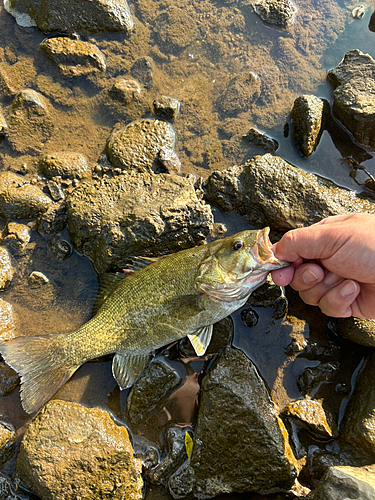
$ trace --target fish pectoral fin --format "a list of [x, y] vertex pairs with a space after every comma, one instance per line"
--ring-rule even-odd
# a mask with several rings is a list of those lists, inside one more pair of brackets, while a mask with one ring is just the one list
[[150, 354], [132, 354], [119, 352], [115, 354], [112, 363], [112, 373], [121, 390], [125, 389], [133, 385], [133, 384], [149, 363], [150, 358]]
[[192, 334], [189, 334], [188, 337], [195, 351], [198, 356], [203, 356], [206, 351], [211, 339], [213, 330], [213, 325], [209, 325], [201, 328]]

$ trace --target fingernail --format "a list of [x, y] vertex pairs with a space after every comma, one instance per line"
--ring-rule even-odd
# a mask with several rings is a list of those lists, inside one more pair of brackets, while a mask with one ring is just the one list
[[345, 298], [357, 292], [357, 289], [358, 285], [353, 281], [349, 281], [345, 283], [345, 285], [341, 288], [340, 292], [341, 296]]
[[332, 285], [338, 282], [343, 279], [341, 277], [334, 273], [329, 273], [325, 276], [324, 281], [324, 283], [327, 285]]
[[303, 281], [307, 284], [313, 283], [314, 281], [318, 280], [319, 277], [313, 272], [309, 269], [308, 269], [302, 273], [302, 277]]

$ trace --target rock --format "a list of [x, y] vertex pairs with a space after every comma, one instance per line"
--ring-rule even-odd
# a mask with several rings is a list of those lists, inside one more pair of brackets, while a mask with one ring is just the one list
[[64, 194], [61, 188], [58, 183], [52, 180], [48, 180], [46, 184], [50, 195], [53, 201], [59, 201], [64, 199]]
[[34, 271], [28, 276], [27, 281], [28, 283], [31, 288], [39, 288], [50, 283], [49, 279], [42, 273], [38, 271]]
[[13, 392], [19, 385], [20, 379], [19, 375], [3, 361], [0, 364], [0, 396], [7, 396]]
[[171, 124], [158, 119], [146, 119], [133, 122], [124, 127], [116, 128], [113, 130], [106, 144], [106, 154], [113, 167], [123, 170], [127, 170], [134, 169], [140, 171], [151, 171], [156, 157], [159, 152], [162, 148], [166, 148], [175, 152], [175, 147], [176, 139], [174, 130]]
[[257, 100], [260, 95], [261, 83], [259, 76], [249, 70], [248, 72], [243, 72], [231, 79], [223, 94], [219, 99], [217, 104], [221, 112], [227, 115], [234, 115], [248, 110], [250, 104]]
[[246, 216], [249, 223], [257, 227], [262, 227], [269, 225], [276, 230], [283, 232], [299, 227], [307, 226], [329, 216], [358, 212], [375, 212], [375, 207], [374, 203], [356, 196], [353, 192], [338, 187], [334, 184], [316, 175], [308, 173], [289, 164], [281, 158], [268, 154], [261, 156], [256, 156], [241, 166], [235, 166], [223, 171], [214, 171], [204, 184], [205, 197], [207, 201], [225, 212], [237, 211], [241, 214]]
[[153, 85], [154, 71], [154, 63], [151, 57], [146, 56], [140, 58], [136, 60], [131, 69], [131, 75], [143, 85], [146, 89], [150, 89]]
[[52, 107], [46, 98], [41, 94], [31, 89], [25, 89], [18, 93], [15, 97], [12, 103], [12, 111], [8, 123], [7, 138], [14, 150], [20, 153], [34, 154], [39, 152], [44, 144], [52, 135], [54, 128], [54, 123], [52, 115]]
[[160, 49], [163, 52], [176, 54], [181, 52], [196, 40], [199, 36], [197, 25], [192, 16], [188, 15], [185, 9], [172, 5], [170, 5], [167, 10], [163, 12], [156, 18], [154, 26], [154, 33]]
[[241, 312], [241, 319], [247, 327], [251, 328], [255, 327], [258, 323], [259, 317], [258, 313], [254, 310], [250, 308], [246, 308], [248, 309], [243, 309]]
[[295, 101], [291, 112], [293, 129], [292, 128], [294, 144], [304, 157], [310, 156], [317, 146], [319, 142], [322, 130], [322, 124], [324, 105], [323, 100], [313, 95], [303, 95], [298, 97]]
[[8, 251], [6, 247], [0, 245], [0, 291], [6, 290], [10, 285], [13, 278], [13, 268], [10, 256]]
[[190, 459], [169, 479], [169, 490], [174, 498], [183, 498], [190, 493], [199, 498], [210, 498], [222, 493], [255, 491], [264, 494], [270, 491], [288, 490], [293, 484], [296, 476], [295, 460], [288, 443], [287, 432], [268, 393], [264, 383], [253, 364], [242, 351], [227, 346], [220, 353], [202, 383], [201, 401]]
[[29, 500], [30, 497], [23, 494], [17, 494], [18, 487], [10, 478], [1, 473], [0, 474], [0, 498], [3, 500]]
[[104, 71], [106, 68], [105, 56], [98, 48], [97, 46], [91, 43], [65, 37], [46, 38], [40, 45], [41, 50], [56, 64], [65, 75], [70, 76], [79, 76], [88, 74], [99, 71]]
[[375, 470], [374, 466], [355, 467], [345, 466], [329, 467], [310, 498], [313, 500], [336, 500], [340, 499], [347, 500], [373, 500], [375, 497]]
[[90, 500], [94, 498], [121, 500], [125, 498], [142, 500], [141, 462], [133, 457], [133, 451], [126, 428], [115, 423], [106, 411], [96, 408], [87, 408], [75, 403], [55, 400], [47, 404], [30, 424], [22, 440], [16, 463], [16, 471], [23, 484], [45, 500], [72, 499]]
[[375, 347], [375, 320], [362, 319], [351, 317], [349, 318], [332, 318], [332, 325], [336, 333], [358, 344], [370, 347]]
[[375, 32], [375, 11], [374, 11], [371, 16], [370, 19], [368, 27], [370, 31]]
[[23, 26], [36, 26], [44, 33], [53, 32], [73, 34], [76, 33], [80, 34], [97, 33], [109, 31], [126, 31], [128, 34], [133, 29], [134, 24], [128, 4], [126, 0], [94, 0], [82, 2], [77, 2], [73, 0], [6, 0], [3, 5], [7, 11], [16, 18], [17, 23]]
[[5, 133], [7, 129], [7, 123], [5, 118], [2, 112], [1, 107], [0, 110], [0, 136], [3, 136]]
[[[8, 460], [14, 451], [14, 447], [16, 435], [16, 432], [13, 426], [4, 422], [0, 422], [0, 464], [3, 465], [6, 460]], [[0, 487], [0, 498], [5, 498], [1, 496], [1, 484]]]
[[271, 307], [275, 304], [276, 300], [284, 295], [283, 288], [272, 283], [268, 279], [264, 284], [252, 292], [252, 293], [246, 302], [246, 304], [251, 305], [255, 307]]
[[153, 109], [155, 114], [163, 117], [169, 120], [174, 120], [178, 116], [180, 109], [180, 102], [178, 99], [171, 97], [162, 95], [158, 97], [153, 101]]
[[294, 16], [297, 11], [295, 4], [290, 0], [256, 0], [252, 4], [255, 11], [261, 18], [264, 21], [270, 24], [276, 25], [283, 28], [286, 28], [292, 25], [294, 21]]
[[47, 196], [36, 186], [25, 182], [24, 177], [8, 172], [0, 173], [0, 214], [6, 219], [30, 219], [35, 218], [47, 211], [51, 204], [51, 199]]
[[49, 243], [50, 248], [53, 254], [59, 261], [63, 261], [70, 257], [72, 254], [73, 250], [71, 244], [67, 241], [62, 239], [58, 236], [52, 238]]
[[307, 427], [311, 432], [327, 437], [332, 437], [334, 433], [332, 429], [333, 426], [322, 405], [322, 401], [310, 399], [300, 399], [292, 402], [282, 411], [283, 415], [293, 419]]
[[49, 179], [53, 179], [55, 177], [60, 177], [63, 179], [82, 179], [91, 174], [88, 164], [88, 160], [83, 154], [74, 152], [63, 151], [50, 154], [48, 154], [40, 158], [39, 163], [39, 171]]
[[155, 172], [160, 173], [179, 174], [181, 170], [181, 163], [174, 150], [170, 148], [164, 148], [166, 147], [160, 149], [155, 159]]
[[327, 76], [334, 89], [333, 113], [338, 120], [350, 131], [357, 142], [372, 149], [375, 149], [375, 61], [369, 54], [365, 54], [359, 50], [354, 49], [347, 52], [344, 58], [335, 69], [329, 71]]
[[365, 450], [375, 456], [375, 394], [373, 388], [373, 384], [375, 373], [375, 353], [373, 352], [367, 358], [360, 371], [356, 380], [354, 390], [345, 409], [344, 416], [340, 426], [340, 434], [345, 441], [357, 448]]
[[155, 358], [149, 365], [131, 388], [126, 403], [126, 411], [129, 423], [136, 434], [151, 421], [153, 421], [156, 415], [161, 411], [171, 394], [180, 386], [183, 381], [178, 373], [167, 363], [161, 358]]
[[242, 137], [246, 138], [250, 142], [259, 147], [261, 147], [267, 151], [274, 152], [279, 148], [279, 142], [254, 128], [250, 128], [248, 132]]
[[39, 217], [36, 222], [36, 226], [38, 231], [41, 235], [50, 235], [62, 231], [65, 227], [67, 223], [67, 212], [65, 202], [51, 204], [48, 210]]
[[[13, 309], [11, 304], [7, 302], [0, 298], [0, 342], [7, 340], [13, 339], [15, 336], [15, 324], [13, 314]], [[0, 247], [0, 257], [2, 249], [4, 248]]]
[[314, 396], [322, 382], [327, 382], [332, 381], [336, 374], [339, 367], [339, 363], [321, 363], [320, 365], [313, 367], [306, 367], [299, 377], [297, 381], [297, 385], [300, 392], [304, 395]]
[[191, 179], [165, 174], [125, 172], [120, 176], [95, 182], [91, 184], [81, 184], [67, 197], [66, 202], [69, 220], [68, 224], [71, 242], [78, 252], [90, 258], [98, 272], [104, 272], [110, 269], [121, 269], [126, 267], [133, 256], [137, 255], [148, 256], [170, 253], [193, 246], [203, 241], [208, 234], [213, 224], [213, 218], [210, 207], [198, 198]]
[[34, 82], [37, 76], [37, 72], [34, 63], [34, 58], [18, 56], [17, 61], [12, 64], [8, 64], [7, 62], [0, 62], [0, 88], [5, 95], [10, 96], [14, 95], [22, 90], [26, 88]]
[[29, 227], [23, 224], [9, 222], [7, 225], [5, 234], [6, 234], [5, 238], [3, 239], [2, 244], [8, 246], [12, 250], [21, 253], [23, 253], [26, 249], [31, 237], [31, 231]]
[[141, 86], [137, 80], [133, 79], [126, 79], [121, 77], [116, 79], [109, 91], [110, 96], [114, 99], [126, 105], [128, 105], [135, 101], [139, 100], [139, 97], [141, 93]]

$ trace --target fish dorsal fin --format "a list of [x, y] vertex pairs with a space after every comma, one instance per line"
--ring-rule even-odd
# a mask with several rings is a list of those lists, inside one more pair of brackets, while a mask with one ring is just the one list
[[167, 256], [155, 257], [148, 257], [139, 256], [132, 258], [132, 262], [126, 268], [132, 271], [136, 271], [144, 268], [152, 263], [156, 262]]
[[206, 351], [211, 339], [213, 330], [213, 325], [209, 325], [201, 328], [197, 330], [193, 334], [189, 334], [188, 337], [195, 351], [198, 356], [203, 356]]
[[121, 353], [115, 353], [112, 364], [112, 373], [121, 390], [125, 389], [131, 386], [143, 371], [149, 362], [150, 358], [150, 354], [135, 354]]
[[117, 285], [121, 281], [126, 278], [127, 274], [123, 272], [117, 272], [115, 273], [106, 273], [99, 275], [98, 280], [98, 289], [97, 294], [92, 308], [91, 317], [95, 316], [107, 298]]

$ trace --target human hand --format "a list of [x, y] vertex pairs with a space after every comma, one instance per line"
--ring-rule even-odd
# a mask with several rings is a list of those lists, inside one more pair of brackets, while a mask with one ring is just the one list
[[292, 266], [278, 270], [272, 272], [272, 279], [278, 285], [283, 286], [290, 284], [307, 304], [319, 306], [324, 314], [334, 317], [348, 317], [353, 316], [359, 318], [375, 319], [375, 214], [354, 213], [356, 214], [329, 217], [311, 226], [290, 231], [283, 236], [280, 241], [273, 246], [273, 250], [277, 258], [293, 262]]

